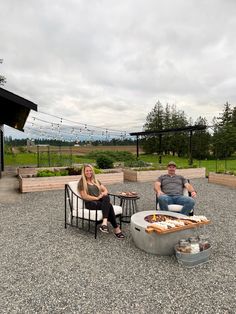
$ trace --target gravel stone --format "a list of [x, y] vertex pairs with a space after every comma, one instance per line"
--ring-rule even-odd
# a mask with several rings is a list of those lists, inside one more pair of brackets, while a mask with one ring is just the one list
[[[98, 233], [96, 241], [93, 234], [72, 227], [64, 228], [64, 191], [38, 192], [23, 194], [16, 203], [0, 203], [0, 245], [1, 263], [0, 308], [2, 313], [115, 313], [190, 313], [235, 313], [236, 303], [235, 295], [236, 287], [236, 249], [235, 218], [236, 190], [208, 183], [207, 179], [192, 179], [191, 181], [198, 193], [195, 209], [195, 215], [205, 215], [211, 220], [211, 224], [200, 228], [197, 232], [208, 236], [212, 247], [212, 251], [209, 262], [192, 268], [187, 268], [178, 264], [175, 256], [158, 256], [146, 253], [137, 248], [132, 240], [129, 224], [123, 224], [123, 230], [126, 236], [125, 240], [118, 240], [111, 234]], [[155, 209], [155, 195], [152, 182], [142, 183], [132, 183], [109, 185], [109, 191], [114, 193], [122, 191], [137, 191], [141, 197], [137, 202], [139, 211]]]

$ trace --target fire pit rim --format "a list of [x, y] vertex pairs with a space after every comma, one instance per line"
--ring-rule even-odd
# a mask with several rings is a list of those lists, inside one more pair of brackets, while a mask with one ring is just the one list
[[140, 224], [140, 222], [143, 227], [146, 227], [151, 224], [151, 223], [145, 220], [145, 217], [151, 215], [165, 215], [170, 216], [174, 218], [185, 218], [185, 220], [187, 216], [179, 213], [168, 211], [161, 211], [151, 210], [149, 211], [141, 211], [131, 216], [131, 220], [133, 223]]

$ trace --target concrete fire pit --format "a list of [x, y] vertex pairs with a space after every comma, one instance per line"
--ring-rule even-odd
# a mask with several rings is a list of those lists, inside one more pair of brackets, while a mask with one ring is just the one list
[[145, 217], [153, 214], [160, 215], [166, 215], [177, 218], [187, 217], [181, 214], [168, 211], [142, 211], [135, 214], [131, 216], [131, 232], [133, 240], [136, 246], [142, 250], [148, 253], [159, 255], [171, 255], [175, 253], [174, 248], [178, 241], [183, 238], [187, 238], [194, 235], [196, 231], [196, 227], [189, 229], [179, 230], [174, 232], [163, 234], [158, 234], [154, 232], [152, 233], [146, 233], [145, 229], [151, 223], [145, 221]]

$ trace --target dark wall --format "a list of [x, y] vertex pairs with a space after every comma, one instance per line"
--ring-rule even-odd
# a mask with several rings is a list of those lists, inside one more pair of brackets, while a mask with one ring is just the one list
[[3, 142], [4, 138], [3, 133], [3, 125], [0, 125], [0, 179], [1, 177], [1, 173], [4, 169], [4, 146]]

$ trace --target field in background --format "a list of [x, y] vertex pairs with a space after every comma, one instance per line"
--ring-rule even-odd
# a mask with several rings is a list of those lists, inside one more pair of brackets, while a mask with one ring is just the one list
[[[59, 152], [59, 151], [66, 154], [72, 153], [74, 155], [78, 154], [79, 155], [83, 155], [87, 154], [92, 151], [96, 150], [99, 151], [103, 150], [108, 151], [128, 151], [132, 153], [136, 154], [136, 147], [135, 145], [121, 146], [95, 146], [90, 145], [86, 146], [74, 146], [66, 147], [60, 146], [62, 147], [56, 147], [50, 146], [50, 151], [53, 152]], [[36, 153], [39, 148], [39, 151], [43, 151], [47, 152], [48, 149], [47, 146], [32, 146], [26, 149], [29, 150], [27, 151]], [[143, 153], [142, 149], [140, 149], [140, 153]]]
[[[4, 162], [6, 166], [38, 166], [38, 157], [37, 150], [39, 150], [41, 155], [45, 158], [45, 162], [44, 166], [50, 166], [48, 160], [49, 158], [53, 163], [53, 158], [57, 158], [59, 160], [59, 164], [63, 166], [68, 166], [72, 164], [91, 163], [95, 163], [95, 160], [87, 157], [85, 155], [92, 151], [107, 151], [105, 150], [114, 151], [128, 151], [136, 155], [136, 145], [131, 146], [90, 146], [56, 147], [41, 146], [37, 148], [37, 146], [27, 148], [26, 146], [23, 150], [29, 152], [21, 152], [22, 148], [14, 148], [12, 154], [5, 154]], [[236, 159], [229, 159], [227, 160], [193, 160], [193, 164], [197, 167], [205, 167], [207, 170], [207, 175], [209, 171], [216, 172], [236, 171]], [[169, 156], [162, 156], [162, 165], [167, 165], [170, 160], [175, 161], [178, 167], [188, 167], [188, 159], [167, 155]], [[155, 166], [159, 166], [159, 156], [155, 155], [144, 155], [140, 149], [139, 159], [151, 163]]]
[[[62, 146], [58, 147], [44, 145], [40, 146], [20, 147], [12, 147], [12, 153], [8, 154], [5, 154], [5, 165], [12, 166], [37, 166], [42, 164], [45, 166], [49, 166], [56, 160], [59, 165], [68, 165], [80, 163], [95, 163], [95, 160], [87, 157], [87, 154], [93, 151], [127, 151], [136, 154], [136, 145], [122, 146], [94, 146], [90, 145], [86, 146], [74, 146], [66, 147]], [[141, 154], [142, 152], [141, 148], [140, 150]], [[46, 161], [42, 161], [43, 158]], [[40, 160], [37, 159], [40, 158]]]

